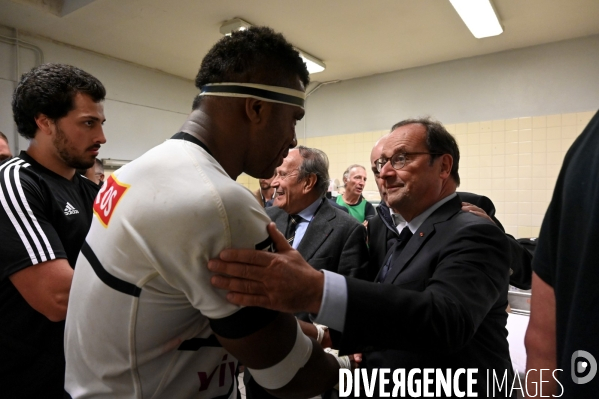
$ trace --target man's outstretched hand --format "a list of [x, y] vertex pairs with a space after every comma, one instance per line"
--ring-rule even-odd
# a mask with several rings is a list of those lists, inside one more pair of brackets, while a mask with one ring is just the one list
[[221, 252], [218, 259], [209, 260], [208, 268], [218, 274], [211, 278], [212, 286], [230, 291], [227, 295], [227, 300], [235, 304], [245, 306], [257, 306], [290, 313], [305, 312], [318, 313], [321, 304], [324, 282], [324, 275], [310, 266], [296, 250], [292, 249], [284, 237], [276, 228], [275, 223], [271, 223], [266, 227], [278, 253], [245, 249], [228, 249]]

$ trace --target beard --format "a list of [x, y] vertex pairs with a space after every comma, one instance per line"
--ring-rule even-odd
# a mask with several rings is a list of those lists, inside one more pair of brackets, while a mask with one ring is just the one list
[[65, 164], [74, 169], [87, 169], [93, 166], [95, 162], [95, 157], [93, 157], [82, 155], [77, 155], [69, 140], [64, 133], [56, 123], [56, 134], [53, 140], [54, 146], [59, 156]]

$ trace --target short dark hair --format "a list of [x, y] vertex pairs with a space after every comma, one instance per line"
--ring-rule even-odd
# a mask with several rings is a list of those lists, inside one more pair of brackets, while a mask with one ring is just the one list
[[28, 139], [33, 139], [38, 128], [34, 118], [42, 114], [53, 120], [57, 120], [67, 115], [74, 107], [74, 98], [77, 93], [89, 95], [95, 103], [105, 100], [106, 90], [99, 80], [85, 71], [70, 65], [48, 63], [32, 69], [31, 71], [23, 74], [13, 94], [12, 101], [13, 115], [19, 134]]
[[[292, 85], [299, 76], [306, 88], [309, 82], [309, 74], [306, 66], [298, 52], [280, 33], [276, 33], [269, 27], [252, 27], [246, 30], [233, 32], [230, 36], [226, 36], [219, 40], [209, 51], [204, 58], [195, 80], [195, 86], [200, 90], [205, 84], [230, 82], [263, 84], [283, 87]], [[201, 104], [201, 97], [196, 97], [192, 106], [194, 110]]]
[[328, 189], [329, 183], [329, 176], [328, 172], [329, 166], [328, 156], [322, 151], [318, 149], [305, 147], [301, 145], [296, 148], [302, 158], [302, 162], [299, 168], [299, 173], [297, 179], [298, 182], [309, 176], [310, 174], [314, 174], [318, 178], [314, 188], [321, 196], [325, 195]]
[[[411, 124], [420, 124], [424, 126], [426, 130], [426, 145], [429, 152], [439, 154], [448, 154], [452, 156], [453, 160], [451, 175], [458, 186], [460, 185], [460, 179], [458, 171], [460, 155], [458, 146], [455, 139], [445, 128], [441, 123], [430, 118], [419, 118], [417, 119], [408, 119], [398, 122], [391, 128], [391, 132], [400, 127]], [[430, 165], [439, 155], [431, 155]]]

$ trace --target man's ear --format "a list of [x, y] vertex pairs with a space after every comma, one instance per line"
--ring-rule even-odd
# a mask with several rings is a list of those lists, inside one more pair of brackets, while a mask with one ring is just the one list
[[247, 98], [245, 102], [245, 111], [248, 118], [252, 123], [259, 124], [266, 120], [266, 114], [268, 113], [270, 108], [268, 103], [262, 100], [257, 99], [253, 98]]
[[317, 177], [314, 173], [310, 173], [306, 178], [305, 177], [302, 183], [304, 184], [303, 191], [305, 193], [307, 193], [311, 191], [314, 187], [317, 181]]
[[40, 131], [44, 134], [49, 135], [54, 131], [50, 127], [54, 125], [54, 121], [47, 116], [43, 114], [40, 114], [34, 118], [35, 121], [39, 131]]
[[450, 176], [453, 164], [453, 157], [449, 154], [444, 154], [440, 156], [441, 163], [439, 164], [441, 165], [440, 176], [441, 178], [446, 179]]

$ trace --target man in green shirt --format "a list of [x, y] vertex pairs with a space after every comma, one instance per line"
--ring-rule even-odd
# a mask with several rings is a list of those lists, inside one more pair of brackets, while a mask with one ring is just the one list
[[336, 203], [347, 208], [350, 214], [362, 224], [368, 218], [376, 214], [374, 208], [362, 195], [363, 190], [367, 179], [366, 175], [366, 171], [364, 167], [360, 165], [355, 164], [349, 166], [343, 174], [343, 181], [345, 185], [345, 192], [341, 195], [336, 197]]

